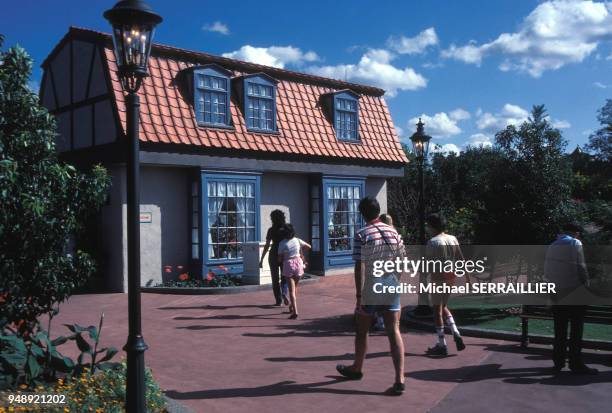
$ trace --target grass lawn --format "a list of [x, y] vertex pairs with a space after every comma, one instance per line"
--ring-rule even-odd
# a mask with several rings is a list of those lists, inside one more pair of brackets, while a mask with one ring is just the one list
[[[520, 306], [509, 304], [491, 304], [483, 303], [474, 297], [456, 297], [451, 298], [449, 306], [459, 326], [466, 326], [497, 330], [507, 331], [521, 333], [521, 320], [518, 315], [520, 311]], [[585, 323], [584, 334], [585, 339], [612, 341], [612, 325], [606, 325]], [[554, 333], [552, 320], [529, 319], [529, 334], [544, 335], [552, 336]]]

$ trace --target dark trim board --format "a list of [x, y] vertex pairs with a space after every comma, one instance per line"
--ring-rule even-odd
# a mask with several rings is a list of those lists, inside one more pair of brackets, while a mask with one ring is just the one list
[[341, 176], [382, 177], [382, 178], [399, 177], [404, 175], [403, 167], [366, 166], [334, 163], [330, 162], [307, 162], [303, 161], [238, 157], [162, 152], [141, 151], [140, 160], [144, 164], [207, 168], [213, 166], [218, 169], [258, 172], [277, 172], [294, 173], [325, 174]]
[[[344, 164], [328, 159], [308, 162], [303, 160], [292, 160], [274, 158], [264, 159], [260, 158], [207, 154], [192, 154], [168, 152], [158, 152], [141, 150], [140, 157], [141, 164], [207, 169], [213, 168], [218, 170], [252, 172], [272, 172], [318, 174], [331, 175], [344, 178], [355, 177], [378, 177], [383, 178], [400, 177], [404, 175], [403, 166], [392, 166]], [[120, 163], [125, 162], [126, 147], [122, 138], [114, 142], [60, 153], [61, 159], [74, 164], [83, 165], [98, 163]]]
[[126, 162], [127, 148], [123, 141], [116, 141], [111, 143], [84, 148], [71, 151], [63, 152], [59, 154], [60, 160], [67, 162], [81, 168], [88, 168], [94, 164], [105, 164], [122, 163]]
[[50, 111], [51, 114], [57, 115], [69, 111], [73, 111], [82, 107], [95, 104], [109, 99], [114, 100], [110, 94], [106, 93], [92, 98], [88, 98], [81, 101], [60, 107]]

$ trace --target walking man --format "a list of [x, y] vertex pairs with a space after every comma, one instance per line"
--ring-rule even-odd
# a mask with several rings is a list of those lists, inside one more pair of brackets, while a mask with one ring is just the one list
[[[368, 263], [368, 255], [372, 248], [381, 247], [386, 251], [395, 251], [393, 255], [403, 255], [404, 248], [401, 237], [393, 227], [384, 223], [379, 219], [380, 207], [376, 199], [371, 197], [366, 197], [359, 203], [359, 210], [367, 225], [355, 234], [353, 248], [354, 270], [356, 297], [356, 318], [355, 359], [351, 366], [337, 365], [336, 369], [344, 377], [354, 380], [360, 380], [363, 376], [363, 365], [367, 350], [368, 331], [372, 323], [372, 319], [377, 312], [383, 315], [385, 328], [389, 340], [391, 353], [395, 370], [395, 380], [393, 386], [387, 392], [393, 395], [402, 395], [405, 389], [404, 366], [404, 347], [399, 327], [401, 307], [399, 294], [383, 298], [385, 304], [373, 305], [366, 302], [362, 305], [362, 293], [367, 296], [371, 296], [368, 292], [372, 285], [371, 267]], [[398, 281], [392, 273], [388, 279], [391, 284]]]

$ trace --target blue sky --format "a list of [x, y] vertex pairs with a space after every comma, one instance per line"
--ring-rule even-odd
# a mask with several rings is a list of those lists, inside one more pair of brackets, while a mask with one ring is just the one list
[[[521, 122], [533, 104], [546, 104], [552, 122], [561, 129], [571, 148], [586, 142], [590, 132], [597, 128], [596, 112], [612, 94], [612, 3], [574, 0], [552, 1], [516, 0], [424, 1], [326, 1], [290, 2], [284, 1], [224, 2], [176, 0], [172, 1], [150, 0], [152, 7], [165, 18], [155, 37], [156, 42], [218, 54], [380, 86], [388, 90], [387, 99], [394, 121], [405, 140], [413, 131], [416, 116], [423, 116], [427, 131], [434, 136], [434, 142], [449, 148], [463, 148], [467, 143], [486, 144], [505, 124]], [[6, 36], [6, 47], [18, 43], [26, 48], [35, 60], [34, 84], [40, 80], [41, 72], [38, 66], [71, 25], [106, 31], [110, 28], [101, 13], [113, 5], [113, 1], [44, 1], [22, 0], [5, 4], [0, 19], [0, 32]]]

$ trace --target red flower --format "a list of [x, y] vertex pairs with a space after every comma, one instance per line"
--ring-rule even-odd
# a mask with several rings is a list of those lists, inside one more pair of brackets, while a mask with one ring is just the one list
[[228, 269], [223, 265], [219, 265], [217, 268], [225, 272], [228, 272]]
[[178, 278], [179, 278], [180, 281], [185, 281], [189, 279], [189, 275], [187, 273], [183, 273], [181, 274], [180, 274]]
[[172, 271], [172, 266], [164, 266], [164, 272], [167, 273], [171, 273]]
[[209, 271], [206, 278], [207, 281], [212, 281], [213, 277], [214, 279], [215, 274], [211, 271]]

